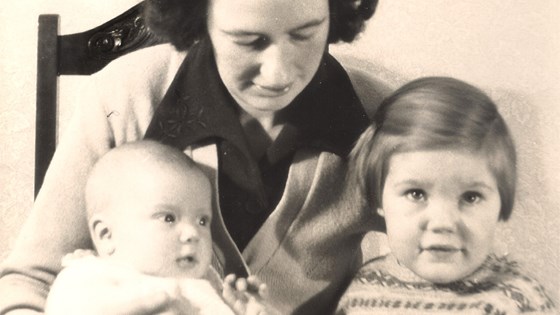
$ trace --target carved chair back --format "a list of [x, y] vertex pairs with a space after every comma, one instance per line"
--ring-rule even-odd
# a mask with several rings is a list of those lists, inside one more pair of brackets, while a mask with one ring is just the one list
[[36, 118], [35, 157], [35, 177], [34, 188], [36, 196], [42, 184], [47, 169], [56, 148], [57, 122], [57, 103], [58, 75], [90, 75], [100, 70], [113, 60], [121, 56], [136, 50], [164, 42], [161, 38], [156, 37], [144, 24], [141, 14], [143, 7], [143, 3], [139, 3], [125, 12], [105, 23], [88, 31], [74, 34], [64, 35], [58, 35], [59, 16], [50, 14], [39, 15], [38, 28]]

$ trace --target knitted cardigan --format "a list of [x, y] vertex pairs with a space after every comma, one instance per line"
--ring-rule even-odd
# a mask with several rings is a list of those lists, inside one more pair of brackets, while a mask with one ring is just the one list
[[336, 314], [350, 314], [354, 315], [363, 314], [399, 314], [403, 315], [412, 314], [418, 315], [427, 314], [484, 314], [489, 315], [524, 314], [557, 314], [553, 304], [541, 285], [521, 271], [516, 262], [511, 261], [504, 257], [489, 256], [482, 266], [474, 273], [465, 279], [447, 284], [434, 284], [421, 279], [409, 270], [399, 264], [393, 256], [390, 254], [383, 257], [376, 258], [363, 265], [340, 301]]

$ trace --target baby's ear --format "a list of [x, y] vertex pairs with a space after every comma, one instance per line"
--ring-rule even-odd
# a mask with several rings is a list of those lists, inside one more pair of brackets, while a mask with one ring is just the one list
[[107, 222], [102, 214], [94, 214], [89, 221], [92, 237], [94, 244], [99, 256], [108, 256], [112, 254], [115, 250], [115, 246], [112, 237], [111, 229]]
[[377, 214], [382, 217], [384, 217], [385, 213], [383, 209], [381, 208], [377, 208]]

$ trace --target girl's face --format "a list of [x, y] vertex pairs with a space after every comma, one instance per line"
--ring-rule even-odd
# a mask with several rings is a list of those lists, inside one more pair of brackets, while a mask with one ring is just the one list
[[496, 179], [490, 171], [485, 157], [463, 150], [433, 150], [399, 153], [391, 157], [382, 195], [383, 208], [377, 210], [385, 217], [389, 244], [393, 253], [399, 262], [422, 278], [434, 283], [448, 283], [468, 276], [482, 264], [491, 250], [501, 204]]
[[234, 99], [246, 112], [255, 117], [270, 115], [287, 106], [308, 84], [316, 72], [326, 48], [329, 28], [329, 9], [328, 0], [209, 0], [208, 30], [213, 45], [216, 62], [221, 79]]

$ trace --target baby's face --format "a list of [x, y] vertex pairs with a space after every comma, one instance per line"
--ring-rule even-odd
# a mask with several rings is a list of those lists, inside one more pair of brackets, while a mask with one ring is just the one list
[[494, 235], [497, 226], [501, 203], [496, 180], [490, 171], [485, 157], [460, 150], [435, 150], [414, 152], [398, 153], [392, 156], [382, 195], [383, 208], [381, 212], [387, 222], [387, 233], [391, 249], [398, 261], [422, 278], [435, 283], [448, 283], [468, 276], [482, 264], [492, 248]]
[[198, 171], [186, 171], [182, 169], [167, 169], [155, 171], [141, 170], [131, 177], [132, 181], [128, 187], [120, 187], [118, 196], [111, 202], [112, 224], [111, 235], [115, 249], [111, 258], [131, 265], [138, 270], [147, 274], [166, 277], [176, 277], [199, 278], [204, 276], [211, 262], [212, 248], [210, 225], [212, 216], [211, 203], [211, 189], [208, 179]]

